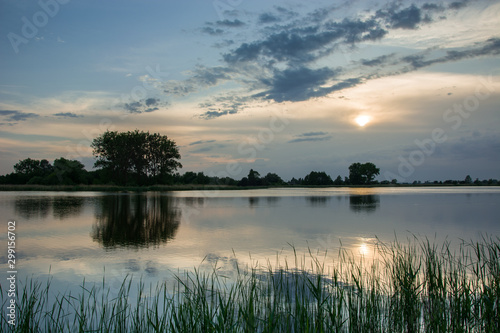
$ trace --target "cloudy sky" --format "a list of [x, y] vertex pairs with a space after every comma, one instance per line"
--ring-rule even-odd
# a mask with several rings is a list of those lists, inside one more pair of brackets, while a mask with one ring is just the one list
[[350, 163], [371, 161], [381, 168], [380, 180], [397, 178], [401, 181], [463, 179], [469, 173], [473, 179], [500, 178], [500, 2], [487, 0], [437, 1], [348, 1], [198, 0], [189, 1], [119, 0], [0, 0], [0, 175], [12, 172], [12, 164], [27, 157], [51, 160], [61, 157], [81, 160], [90, 170], [93, 164], [90, 141], [108, 129], [122, 131], [138, 129], [167, 135], [179, 145], [184, 167], [180, 172], [197, 171], [240, 179], [252, 168], [262, 173], [276, 172], [286, 180], [303, 177], [311, 171], [325, 171], [333, 177], [347, 175]]

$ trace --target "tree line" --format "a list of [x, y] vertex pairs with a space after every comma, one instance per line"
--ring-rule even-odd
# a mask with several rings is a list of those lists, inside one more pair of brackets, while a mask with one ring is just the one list
[[[192, 184], [205, 185], [256, 186], [282, 186], [286, 185], [305, 186], [333, 186], [352, 185], [397, 184], [397, 180], [379, 182], [373, 178], [380, 174], [380, 169], [370, 162], [362, 163], [354, 163], [349, 166], [349, 176], [343, 178], [339, 175], [334, 179], [324, 171], [312, 171], [303, 178], [284, 181], [277, 173], [268, 173], [264, 176], [251, 168], [247, 176], [239, 180], [228, 177], [223, 178], [207, 176], [202, 172], [187, 171], [182, 175], [176, 171], [181, 168], [179, 148], [174, 141], [163, 135], [136, 130], [127, 132], [107, 131], [93, 140], [91, 144], [93, 154], [96, 159], [93, 171], [87, 171], [82, 163], [77, 160], [70, 160], [62, 157], [55, 160], [52, 165], [47, 159], [38, 160], [29, 158], [20, 161], [14, 165], [14, 172], [0, 177], [0, 184], [76, 185], [123, 185], [132, 186]], [[445, 181], [444, 184], [460, 184], [493, 185], [499, 184], [497, 180], [473, 181], [468, 175], [464, 181]]]

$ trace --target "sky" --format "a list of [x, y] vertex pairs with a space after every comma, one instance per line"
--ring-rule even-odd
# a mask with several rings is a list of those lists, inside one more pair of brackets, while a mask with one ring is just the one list
[[0, 0], [0, 174], [13, 173], [13, 164], [25, 158], [53, 160], [60, 157], [80, 160], [90, 171], [93, 167], [92, 140], [106, 131], [131, 131], [136, 129], [166, 135], [179, 146], [183, 168], [178, 172], [203, 171], [207, 175], [240, 179], [252, 168], [263, 176], [269, 172], [277, 173], [285, 180], [302, 177], [312, 171], [324, 171], [334, 178], [348, 176], [348, 166], [356, 162], [371, 162], [381, 169], [377, 180], [397, 179], [402, 182], [472, 178], [487, 179], [500, 177], [500, 2], [488, 0], [435, 1], [335, 1], [221, 0], [168, 1], [150, 0]]

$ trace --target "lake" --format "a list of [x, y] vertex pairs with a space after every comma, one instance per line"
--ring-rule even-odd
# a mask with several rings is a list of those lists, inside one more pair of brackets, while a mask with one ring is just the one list
[[16, 267], [19, 281], [32, 277], [46, 280], [49, 273], [53, 279], [53, 286], [66, 290], [85, 282], [102, 282], [103, 276], [112, 287], [119, 287], [125, 276], [141, 278], [146, 283], [167, 280], [172, 274], [194, 269], [211, 269], [216, 265], [221, 273], [230, 275], [238, 265], [264, 266], [286, 261], [292, 267], [295, 263], [294, 251], [303, 258], [309, 252], [333, 257], [341, 246], [356, 256], [371, 257], [376, 241], [391, 242], [397, 237], [402, 242], [416, 235], [420, 240], [426, 237], [440, 245], [447, 240], [453, 245], [465, 241], [500, 235], [500, 221], [498, 211], [500, 200], [500, 187], [388, 187], [384, 188], [289, 188], [228, 191], [187, 191], [135, 193], [77, 192], [0, 192], [0, 215], [3, 220], [1, 263], [2, 286], [7, 273], [7, 221], [16, 220]]

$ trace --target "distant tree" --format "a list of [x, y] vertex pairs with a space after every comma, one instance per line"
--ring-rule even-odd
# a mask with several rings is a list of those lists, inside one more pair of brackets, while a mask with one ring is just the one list
[[55, 180], [53, 176], [57, 177], [58, 183], [69, 185], [74, 184], [87, 184], [88, 182], [87, 172], [84, 167], [82, 163], [76, 160], [69, 160], [61, 157], [61, 158], [54, 160], [54, 172], [49, 177], [52, 179], [48, 181]]
[[252, 169], [251, 168], [247, 177], [248, 179], [248, 186], [257, 186], [261, 185], [261, 183], [260, 174]]
[[467, 175], [464, 181], [465, 184], [472, 184], [472, 179], [470, 175]]
[[273, 185], [275, 186], [284, 184], [284, 182], [280, 176], [275, 173], [268, 173], [263, 179], [263, 183], [267, 185]]
[[15, 175], [10, 177], [12, 179], [16, 179], [16, 183], [22, 183], [41, 184], [44, 177], [48, 176], [53, 170], [52, 165], [45, 159], [41, 160], [37, 160], [29, 158], [20, 161], [14, 165]]
[[107, 131], [100, 136], [94, 139], [91, 145], [94, 155], [97, 159], [94, 166], [108, 170], [111, 174], [115, 175], [115, 179], [120, 183], [124, 184], [130, 180], [130, 175], [135, 176], [136, 182], [140, 184], [145, 183], [148, 178], [155, 180], [160, 180], [172, 174], [176, 169], [183, 166], [177, 161], [181, 158], [178, 148], [175, 143], [166, 136], [136, 130], [127, 132]]
[[354, 163], [349, 166], [349, 180], [352, 185], [367, 185], [371, 183], [375, 176], [380, 173], [380, 169], [376, 167], [372, 162], [368, 162], [363, 164], [359, 163]]
[[306, 185], [333, 185], [333, 181], [329, 175], [328, 175], [324, 172], [319, 172], [313, 171], [307, 175], [304, 179], [303, 184]]
[[338, 186], [339, 185], [344, 185], [344, 181], [343, 181], [341, 176], [339, 174], [338, 177], [334, 180], [333, 184]]

